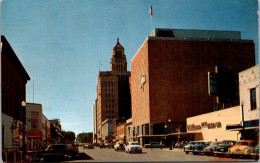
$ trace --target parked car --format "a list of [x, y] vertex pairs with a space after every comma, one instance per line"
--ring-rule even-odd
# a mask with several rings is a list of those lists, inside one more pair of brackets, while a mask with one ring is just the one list
[[76, 144], [68, 144], [71, 150], [76, 151], [74, 152], [79, 152], [78, 145]]
[[259, 145], [257, 145], [257, 146], [253, 148], [253, 153], [251, 154], [252, 158], [256, 159], [254, 160], [259, 160]]
[[189, 154], [187, 153], [191, 152], [195, 155], [196, 154], [202, 153], [203, 149], [207, 146], [206, 142], [200, 141], [196, 141], [195, 144], [190, 146], [190, 150], [186, 150], [186, 154]]
[[[152, 142], [148, 144], [145, 144], [144, 147], [146, 148], [160, 148], [160, 143], [158, 142]], [[167, 146], [164, 144], [162, 144], [162, 148], [165, 148]]]
[[129, 142], [129, 143], [125, 148], [126, 153], [132, 153], [133, 152], [138, 153], [142, 153], [142, 148], [139, 142]]
[[195, 141], [191, 141], [186, 145], [184, 147], [184, 151], [189, 150], [191, 150], [191, 146], [194, 145], [195, 145]]
[[217, 150], [213, 152], [214, 154], [214, 155], [218, 156], [225, 155], [226, 153], [230, 147], [235, 146], [233, 145], [237, 142], [233, 140], [223, 140], [216, 149]]
[[229, 148], [227, 154], [230, 155], [232, 156], [230, 157], [238, 156], [247, 157], [251, 157], [252, 152], [253, 154], [253, 149], [255, 146], [255, 141], [251, 140], [239, 140], [241, 141], [237, 141], [233, 147]]
[[84, 148], [89, 149], [94, 149], [94, 146], [90, 143], [85, 143]]
[[65, 144], [51, 144], [53, 145], [49, 145], [45, 150], [39, 151], [38, 151], [32, 155], [32, 157], [33, 161], [48, 162], [53, 162], [61, 160], [69, 160], [78, 155], [78, 152], [75, 151], [70, 148], [69, 145]]
[[188, 141], [182, 141], [179, 146], [179, 148], [184, 148], [184, 145], [185, 147], [188, 143]]
[[121, 151], [119, 150], [124, 151], [125, 150], [125, 146], [123, 141], [120, 141], [116, 142], [116, 144], [114, 146], [115, 151]]
[[207, 155], [213, 155], [214, 154], [214, 150], [215, 152], [218, 146], [219, 146], [221, 142], [214, 141], [210, 143], [209, 146], [205, 147], [202, 152], [206, 154]]
[[107, 142], [105, 142], [104, 145], [104, 147], [109, 148], [111, 148], [111, 143]]
[[100, 144], [98, 143], [94, 143], [91, 145], [96, 146], [100, 146]]

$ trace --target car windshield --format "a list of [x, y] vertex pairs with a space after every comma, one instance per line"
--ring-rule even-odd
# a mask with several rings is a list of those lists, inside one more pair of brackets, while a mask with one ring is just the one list
[[138, 143], [130, 143], [130, 145], [141, 145]]
[[199, 144], [203, 145], [206, 143], [203, 142], [195, 142], [195, 145], [201, 145]]
[[222, 141], [222, 143], [220, 144], [225, 145], [234, 145], [234, 142], [232, 141]]
[[189, 142], [188, 144], [193, 145], [191, 144], [195, 144], [195, 142]]
[[236, 145], [249, 145], [248, 142], [236, 142], [235, 146]]

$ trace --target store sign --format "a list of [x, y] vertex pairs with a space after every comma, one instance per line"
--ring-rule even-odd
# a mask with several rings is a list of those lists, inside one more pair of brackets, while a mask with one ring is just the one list
[[215, 128], [215, 123], [208, 123], [207, 127], [208, 125], [208, 129]]
[[197, 130], [201, 130], [201, 126], [200, 125], [196, 125], [193, 124], [185, 126], [187, 127], [187, 130], [192, 131]]

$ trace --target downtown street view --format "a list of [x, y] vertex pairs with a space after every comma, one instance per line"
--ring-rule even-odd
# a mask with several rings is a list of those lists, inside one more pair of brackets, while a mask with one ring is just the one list
[[[178, 3], [177, 0], [157, 2], [137, 1], [132, 2], [117, 0], [109, 2], [104, 0], [96, 1], [61, 1], [52, 2], [4, 0], [1, 3], [2, 14], [1, 19], [2, 28], [1, 35], [1, 119], [2, 125], [1, 144], [2, 162], [131, 162], [222, 161], [226, 162], [237, 161], [255, 161], [259, 159], [259, 31], [259, 2], [255, 0], [249, 1], [243, 5], [237, 1], [212, 0], [203, 4], [203, 0], [194, 1], [188, 0]], [[214, 17], [215, 13], [222, 13], [222, 20], [232, 21], [231, 25]], [[202, 17], [218, 24], [213, 25], [197, 18]], [[244, 12], [238, 12], [242, 7]], [[16, 16], [16, 11], [22, 13]], [[218, 9], [221, 4], [225, 6]]]

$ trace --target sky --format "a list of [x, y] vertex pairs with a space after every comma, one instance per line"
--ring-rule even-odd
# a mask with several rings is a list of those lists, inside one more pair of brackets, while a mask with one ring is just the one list
[[[187, 29], [241, 31], [241, 39], [254, 40], [256, 51], [256, 64], [259, 64], [258, 51], [258, 29], [257, 0], [43, 0], [2, 0], [1, 5], [1, 34], [5, 36], [28, 73], [31, 79], [27, 84], [26, 89], [26, 102], [42, 103], [44, 115], [49, 119], [60, 119], [63, 130], [76, 132], [74, 133], [93, 132], [93, 105], [97, 95], [96, 90], [99, 67], [101, 71], [109, 71], [113, 48], [117, 42], [117, 37], [124, 47], [128, 65], [128, 71], [130, 71], [131, 64], [131, 60], [142, 44], [150, 34], [154, 28], [164, 28]], [[153, 9], [153, 18], [150, 17], [149, 12], [151, 5]], [[100, 61], [103, 66], [98, 66]]]

